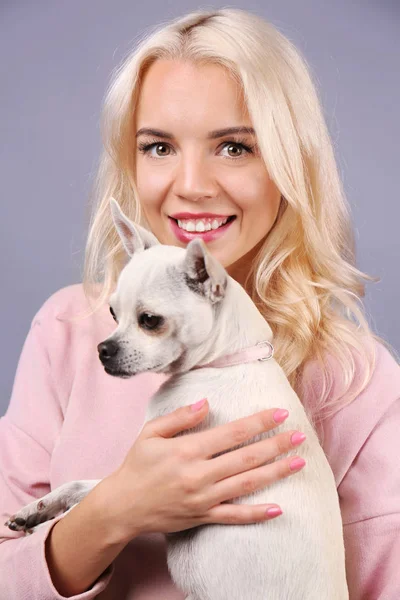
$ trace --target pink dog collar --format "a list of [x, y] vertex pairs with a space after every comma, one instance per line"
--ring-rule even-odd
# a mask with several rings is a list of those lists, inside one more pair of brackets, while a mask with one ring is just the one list
[[252, 362], [257, 360], [262, 361], [266, 361], [272, 358], [274, 353], [274, 349], [271, 343], [267, 341], [260, 341], [257, 345], [217, 359], [206, 364], [194, 367], [194, 369], [205, 368], [219, 368]]

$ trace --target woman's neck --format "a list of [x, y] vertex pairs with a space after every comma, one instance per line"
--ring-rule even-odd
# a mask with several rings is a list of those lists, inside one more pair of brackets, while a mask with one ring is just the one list
[[252, 266], [257, 255], [264, 243], [265, 239], [263, 239], [247, 253], [235, 262], [227, 267], [226, 270], [230, 276], [242, 286], [250, 297], [253, 298], [253, 278], [249, 276]]

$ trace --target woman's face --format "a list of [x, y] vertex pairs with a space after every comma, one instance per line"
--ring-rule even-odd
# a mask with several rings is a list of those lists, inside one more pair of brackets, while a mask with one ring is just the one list
[[184, 247], [193, 238], [202, 237], [212, 254], [230, 271], [251, 258], [257, 246], [269, 232], [276, 218], [280, 201], [280, 193], [270, 178], [257, 148], [255, 134], [251, 132], [252, 125], [239, 87], [222, 67], [210, 64], [201, 66], [186, 62], [158, 60], [149, 69], [142, 82], [136, 118], [136, 179], [139, 199], [150, 228], [161, 243]]

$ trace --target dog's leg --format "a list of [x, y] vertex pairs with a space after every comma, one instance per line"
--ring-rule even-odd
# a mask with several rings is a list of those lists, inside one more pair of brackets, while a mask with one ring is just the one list
[[9, 519], [4, 525], [15, 531], [24, 531], [31, 534], [36, 527], [45, 522], [52, 519], [60, 513], [66, 512], [85, 497], [101, 480], [82, 480], [65, 483], [48, 494], [24, 507]]

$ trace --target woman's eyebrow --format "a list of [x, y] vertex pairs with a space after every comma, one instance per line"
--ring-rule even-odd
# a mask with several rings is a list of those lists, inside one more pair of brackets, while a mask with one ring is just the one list
[[[212, 131], [207, 134], [207, 139], [216, 139], [227, 135], [238, 134], [255, 134], [253, 127], [240, 126], [238, 127], [230, 127]], [[174, 137], [172, 134], [161, 130], [150, 128], [145, 127], [138, 130], [136, 134], [136, 138], [142, 135], [150, 135], [166, 139], [173, 139]]]

